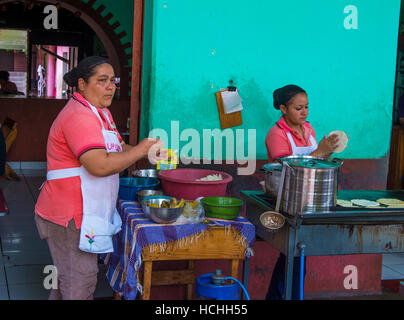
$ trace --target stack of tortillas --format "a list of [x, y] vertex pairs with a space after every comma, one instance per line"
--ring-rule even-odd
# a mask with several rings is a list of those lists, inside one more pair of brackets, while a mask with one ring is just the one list
[[338, 136], [338, 146], [334, 151], [334, 153], [339, 153], [343, 151], [347, 147], [348, 139], [348, 138], [344, 131], [332, 131], [328, 136], [328, 137], [335, 134], [336, 135]]
[[353, 205], [370, 208], [376, 207], [380, 205], [380, 203], [375, 201], [372, 201], [364, 199], [352, 199], [351, 202]]

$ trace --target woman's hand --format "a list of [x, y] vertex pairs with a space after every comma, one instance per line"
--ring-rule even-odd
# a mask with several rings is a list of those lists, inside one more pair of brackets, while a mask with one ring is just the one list
[[168, 152], [167, 150], [163, 150], [164, 146], [164, 142], [160, 139], [154, 138], [145, 138], [136, 146], [139, 147], [142, 152], [146, 152], [144, 156], [147, 156], [150, 163], [155, 164], [159, 161], [168, 159]]
[[324, 138], [319, 142], [318, 147], [311, 155], [320, 157], [329, 158], [330, 156], [338, 146], [338, 142], [339, 142], [338, 136], [333, 134], [334, 135], [332, 135], [328, 137], [324, 136]]

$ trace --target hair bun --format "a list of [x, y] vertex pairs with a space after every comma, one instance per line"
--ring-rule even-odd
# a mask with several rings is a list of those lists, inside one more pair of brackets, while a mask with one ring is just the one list
[[279, 93], [279, 89], [276, 89], [273, 93], [273, 104], [275, 109], [279, 110], [280, 108], [281, 102], [280, 104]]
[[298, 86], [294, 85], [286, 85], [286, 86], [276, 89], [273, 93], [273, 101], [275, 109], [279, 110], [281, 105], [287, 105], [290, 100], [296, 95], [300, 93], [302, 93], [306, 94], [305, 90], [304, 90]]
[[66, 73], [63, 77], [64, 81], [66, 82], [68, 86], [72, 87], [76, 87], [77, 86], [77, 82], [80, 77], [80, 73], [78, 69], [77, 68], [73, 68], [72, 70]]

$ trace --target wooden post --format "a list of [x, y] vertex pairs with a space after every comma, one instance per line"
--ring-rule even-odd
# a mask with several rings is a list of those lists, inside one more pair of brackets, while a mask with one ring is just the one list
[[[139, 141], [139, 132], [141, 112], [141, 90], [142, 68], [143, 31], [144, 7], [144, 0], [134, 0], [134, 13], [133, 36], [132, 59], [131, 93], [130, 102], [130, 114], [129, 145], [136, 145]], [[135, 168], [129, 168], [131, 172]]]

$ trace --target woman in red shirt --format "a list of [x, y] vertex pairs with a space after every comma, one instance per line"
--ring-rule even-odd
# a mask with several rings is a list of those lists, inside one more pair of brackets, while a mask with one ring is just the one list
[[[293, 155], [307, 155], [328, 158], [338, 146], [338, 138], [335, 134], [327, 138], [326, 136], [317, 144], [314, 130], [310, 124], [306, 121], [308, 114], [308, 100], [306, 92], [301, 88], [295, 85], [288, 85], [274, 91], [273, 95], [274, 105], [275, 109], [282, 111], [282, 116], [275, 126], [270, 129], [267, 135], [265, 143], [268, 155], [268, 160], [271, 162], [278, 158]], [[284, 289], [284, 276], [286, 256], [281, 252], [274, 269], [266, 297], [267, 300], [279, 300], [283, 299]], [[300, 278], [300, 257], [294, 258], [294, 270], [292, 286], [292, 299], [296, 300], [299, 299]], [[304, 270], [304, 275], [306, 272], [305, 263]]]
[[274, 91], [273, 96], [275, 109], [282, 111], [282, 116], [275, 126], [270, 129], [265, 140], [269, 161], [272, 162], [277, 158], [293, 155], [307, 155], [328, 158], [338, 146], [338, 139], [336, 135], [325, 137], [317, 144], [314, 130], [310, 124], [306, 121], [308, 114], [308, 100], [306, 92], [301, 88], [295, 85], [288, 85]]
[[122, 221], [115, 207], [119, 188], [119, 173], [141, 159], [148, 156], [152, 163], [161, 159], [163, 155], [158, 152], [163, 146], [161, 141], [156, 139], [145, 139], [135, 146], [126, 145], [121, 138], [108, 108], [111, 104], [115, 93], [115, 76], [113, 67], [106, 59], [99, 57], [88, 57], [81, 61], [76, 68], [65, 74], [64, 79], [69, 86], [77, 88], [76, 92], [59, 114], [53, 123], [49, 134], [47, 146], [47, 179], [42, 188], [35, 207], [35, 219], [40, 236], [47, 241], [58, 278], [57, 287], [52, 286], [50, 299], [70, 299], [77, 300], [92, 299], [97, 283], [98, 263], [97, 254], [113, 252], [112, 236], [121, 230]]

